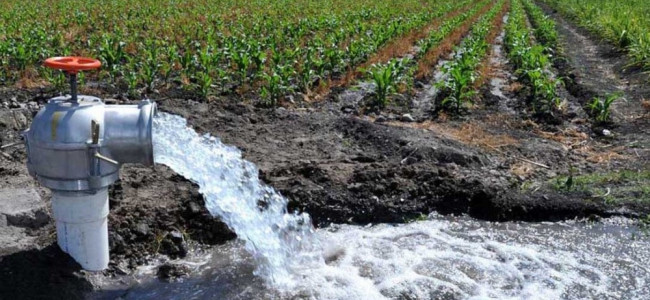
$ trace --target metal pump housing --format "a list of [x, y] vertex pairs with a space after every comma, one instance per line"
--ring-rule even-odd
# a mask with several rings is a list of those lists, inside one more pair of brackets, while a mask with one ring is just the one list
[[28, 160], [27, 164], [30, 174], [45, 186], [53, 190], [68, 191], [90, 191], [105, 188], [117, 180], [120, 165], [124, 163], [138, 163], [146, 165], [153, 165], [152, 123], [156, 108], [156, 104], [146, 99], [135, 105], [105, 105], [99, 98], [81, 95], [73, 102], [70, 97], [58, 97], [50, 99], [48, 103], [35, 117], [29, 130], [24, 133], [27, 148]]

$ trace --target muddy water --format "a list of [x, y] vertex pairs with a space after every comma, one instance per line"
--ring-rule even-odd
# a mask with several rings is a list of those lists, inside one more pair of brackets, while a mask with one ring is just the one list
[[[449, 217], [432, 215], [426, 220], [400, 225], [382, 224], [364, 227], [345, 225], [337, 225], [317, 230], [316, 234], [326, 248], [325, 255], [327, 264], [314, 269], [303, 270], [299, 284], [292, 290], [278, 291], [266, 286], [263, 280], [253, 275], [255, 263], [242, 242], [235, 241], [194, 257], [195, 274], [178, 282], [167, 283], [156, 280], [145, 272], [140, 275], [138, 284], [118, 293], [125, 299], [394, 299], [642, 299], [650, 295], [650, 271], [647, 263], [650, 259], [650, 237], [626, 219], [618, 218], [591, 223], [580, 221], [553, 223], [498, 223], [479, 221], [466, 217]], [[104, 296], [117, 294], [107, 285]]]

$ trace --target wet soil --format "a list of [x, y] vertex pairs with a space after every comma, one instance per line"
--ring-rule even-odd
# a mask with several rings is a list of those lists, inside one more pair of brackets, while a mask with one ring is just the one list
[[[214, 135], [242, 150], [244, 157], [257, 165], [262, 179], [290, 199], [289, 209], [309, 212], [317, 226], [339, 223], [363, 224], [385, 222], [407, 222], [434, 211], [444, 214], [465, 214], [485, 220], [551, 221], [582, 217], [619, 215], [642, 216], [650, 213], [650, 201], [605, 201], [588, 193], [575, 191], [561, 192], [548, 184], [562, 175], [649, 169], [649, 119], [644, 115], [639, 101], [650, 96], [648, 87], [639, 74], [623, 69], [625, 58], [555, 14], [550, 13], [558, 22], [558, 30], [565, 46], [555, 64], [557, 75], [565, 78], [567, 102], [583, 112], [567, 113], [555, 124], [546, 123], [531, 116], [520, 103], [523, 96], [502, 53], [493, 51], [489, 60], [496, 80], [487, 80], [474, 107], [461, 117], [409, 118], [402, 114], [423, 115], [408, 95], [395, 96], [392, 106], [380, 112], [363, 114], [362, 101], [344, 100], [368, 96], [354, 90], [333, 90], [325, 102], [304, 104], [301, 108], [294, 107], [269, 109], [256, 107], [254, 100], [225, 96], [206, 102], [184, 97], [172, 92], [153, 96], [161, 110], [181, 115], [198, 131]], [[182, 257], [194, 248], [221, 243], [235, 237], [226, 226], [207, 212], [197, 186], [164, 167], [124, 166], [120, 180], [110, 189], [111, 209], [109, 224], [111, 263], [104, 276], [123, 276], [139, 265], [153, 262], [156, 256]], [[94, 286], [82, 270], [56, 247], [53, 223], [28, 231], [38, 242], [30, 248], [0, 257], [0, 278], [8, 278], [0, 287], [1, 298], [66, 299], [82, 298]], [[0, 86], [0, 145], [19, 142], [19, 133], [53, 93], [49, 88], [34, 91]], [[50, 195], [26, 174], [24, 148], [10, 147], [0, 150], [0, 187], [35, 187], [47, 202]], [[615, 122], [607, 127], [614, 135], [602, 136], [602, 128], [591, 124], [584, 111], [585, 105], [592, 97], [622, 89], [628, 101], [615, 104]], [[129, 103], [117, 94], [99, 90], [95, 94], [116, 103]]]

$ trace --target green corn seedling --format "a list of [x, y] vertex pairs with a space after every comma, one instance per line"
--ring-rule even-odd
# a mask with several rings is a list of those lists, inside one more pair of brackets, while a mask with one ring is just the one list
[[380, 108], [384, 108], [388, 102], [388, 96], [395, 90], [398, 73], [398, 66], [399, 62], [396, 60], [392, 60], [385, 65], [375, 65], [367, 72], [372, 79], [375, 85], [375, 100], [372, 105]]
[[213, 78], [207, 73], [206, 72], [202, 72], [197, 75], [197, 81], [199, 86], [199, 90], [200, 94], [203, 99], [208, 99], [208, 95], [209, 96], [212, 89]]
[[621, 93], [615, 93], [607, 95], [604, 99], [597, 97], [593, 99], [589, 106], [591, 112], [594, 119], [597, 123], [607, 123], [610, 119], [611, 109], [611, 105], [616, 101], [620, 99], [622, 95]]

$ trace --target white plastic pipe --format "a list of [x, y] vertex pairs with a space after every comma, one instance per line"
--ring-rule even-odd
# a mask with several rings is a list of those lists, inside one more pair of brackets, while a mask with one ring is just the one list
[[84, 270], [99, 271], [107, 268], [109, 260], [107, 217], [109, 212], [108, 191], [105, 187], [93, 194], [85, 192], [69, 192], [53, 191], [52, 198], [52, 204], [53, 214], [56, 221], [57, 239], [60, 248], [78, 262]]

